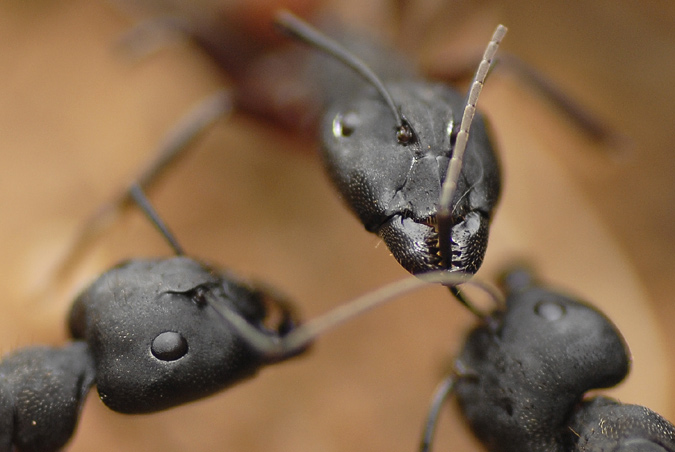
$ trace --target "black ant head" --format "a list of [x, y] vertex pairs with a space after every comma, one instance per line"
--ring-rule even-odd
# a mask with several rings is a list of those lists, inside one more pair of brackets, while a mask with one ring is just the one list
[[[473, 121], [477, 97], [483, 82], [499, 42], [507, 29], [498, 27], [480, 65], [467, 100], [446, 86], [412, 79], [385, 83], [355, 54], [288, 12], [282, 11], [277, 14], [277, 24], [287, 33], [321, 51], [350, 69], [365, 82], [361, 87], [332, 99], [322, 120], [321, 137], [324, 159], [330, 175], [350, 207], [368, 230], [379, 234], [402, 266], [413, 273], [445, 269], [465, 273], [475, 273], [480, 266], [486, 251], [489, 223], [501, 189], [499, 167], [482, 119], [478, 117]], [[448, 178], [450, 158], [455, 158], [456, 173]]]
[[96, 366], [96, 384], [102, 401], [113, 410], [128, 413], [154, 412], [207, 396], [252, 375], [263, 365], [272, 361], [253, 349], [222, 316], [216, 308], [232, 310], [253, 327], [273, 339], [283, 337], [297, 325], [285, 302], [253, 288], [187, 257], [176, 257], [168, 259], [128, 261], [103, 274], [76, 299], [71, 312], [69, 324], [73, 337], [87, 341]]
[[452, 201], [452, 223], [449, 242], [451, 259], [445, 264], [440, 248], [438, 221], [441, 194], [465, 105], [465, 99], [454, 91], [440, 84], [411, 81], [387, 84], [395, 104], [400, 105], [405, 122], [412, 132], [412, 139], [402, 142], [397, 139], [396, 124], [386, 104], [374, 89], [368, 89], [361, 95], [337, 104], [328, 111], [322, 128], [323, 156], [332, 179], [348, 203], [368, 230], [381, 236], [399, 263], [410, 272], [415, 273], [444, 269], [473, 273], [480, 267], [487, 248], [489, 223], [500, 193], [500, 176], [499, 167], [482, 117], [477, 115], [473, 121], [462, 169]]
[[529, 274], [521, 269], [506, 276], [506, 309], [493, 315], [492, 321], [472, 331], [458, 360], [458, 367], [463, 369], [457, 384], [457, 393], [461, 408], [478, 437], [498, 450], [548, 450], [551, 444], [559, 443], [565, 420], [572, 409], [588, 390], [613, 386], [625, 378], [629, 369], [629, 354], [626, 344], [618, 330], [606, 316], [593, 307], [578, 300], [538, 285]]
[[[614, 386], [624, 379], [629, 370], [629, 353], [626, 343], [616, 326], [601, 312], [587, 303], [541, 286], [531, 279], [528, 286], [525, 280], [517, 275], [524, 270], [516, 270], [507, 275], [511, 285], [507, 287], [506, 309], [497, 334], [502, 345], [511, 344], [514, 356], [528, 357], [527, 371], [536, 374], [549, 374], [552, 379], [560, 379], [558, 385], [579, 395], [591, 389]], [[517, 278], [520, 285], [513, 285]]]

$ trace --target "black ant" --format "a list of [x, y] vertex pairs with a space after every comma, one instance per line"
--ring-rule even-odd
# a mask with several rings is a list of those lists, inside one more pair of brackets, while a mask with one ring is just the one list
[[[501, 178], [498, 160], [481, 115], [476, 112], [476, 101], [506, 28], [500, 26], [480, 61], [469, 94], [465, 97], [443, 84], [426, 81], [408, 70], [402, 70], [397, 57], [374, 62], [382, 79], [359, 57], [359, 53], [376, 54], [381, 50], [352, 43], [351, 49], [324, 35], [290, 13], [281, 11], [276, 16], [276, 25], [283, 31], [322, 51], [324, 58], [305, 58], [299, 61], [291, 55], [281, 68], [267, 67], [268, 62], [278, 63], [285, 55], [264, 56], [232, 68], [232, 60], [239, 60], [226, 41], [227, 30], [218, 31], [208, 20], [168, 16], [144, 23], [130, 35], [145, 37], [159, 27], [177, 30], [190, 36], [219, 66], [247, 84], [246, 79], [259, 79], [254, 74], [266, 67], [265, 76], [271, 86], [243, 87], [234, 90], [232, 102], [236, 108], [262, 117], [270, 115], [294, 123], [311, 123], [318, 132], [325, 166], [340, 194], [368, 231], [378, 234], [401, 265], [413, 274], [442, 269], [474, 273], [481, 267], [487, 248], [489, 228], [501, 191]], [[310, 119], [297, 121], [290, 106], [278, 106], [272, 99], [262, 100], [287, 74], [289, 66], [299, 78], [294, 82], [309, 91], [301, 98], [311, 104], [305, 108]], [[151, 182], [184, 147], [176, 142], [159, 151], [159, 159], [150, 165], [141, 178], [143, 186]], [[573, 104], [563, 102], [554, 90], [540, 82], [539, 86], [592, 134], [604, 136], [596, 124], [579, 114]], [[200, 133], [211, 121], [186, 122], [181, 136]], [[78, 250], [86, 245], [86, 239], [102, 220], [95, 216], [76, 242]], [[122, 207], [125, 194], [107, 206], [110, 210]], [[207, 105], [205, 117], [211, 117], [218, 111]]]
[[[474, 117], [477, 99], [498, 46], [507, 30], [504, 26], [498, 27], [482, 59], [467, 100], [445, 85], [406, 78], [396, 78], [385, 84], [354, 54], [289, 13], [283, 12], [277, 16], [277, 23], [284, 31], [321, 50], [355, 71], [367, 84], [354, 86], [346, 93], [342, 89], [335, 91], [331, 81], [322, 90], [328, 100], [319, 128], [325, 164], [334, 183], [347, 203], [368, 231], [379, 234], [402, 266], [412, 273], [443, 269], [472, 273], [478, 271], [486, 251], [490, 221], [500, 193], [501, 181], [497, 160], [481, 116]], [[335, 70], [331, 64], [326, 71]]]
[[[499, 25], [481, 60], [466, 100], [445, 85], [406, 78], [385, 85], [371, 69], [353, 53], [290, 13], [282, 10], [277, 15], [276, 24], [286, 32], [319, 49], [355, 72], [366, 84], [354, 86], [347, 104], [330, 82], [320, 90], [326, 96], [326, 110], [320, 126], [326, 166], [341, 194], [369, 231], [377, 233], [384, 241], [402, 266], [414, 274], [443, 269], [465, 273], [475, 273], [482, 263], [487, 247], [490, 221], [500, 193], [501, 181], [499, 167], [482, 119], [476, 112], [476, 102], [506, 28]], [[137, 178], [142, 187], [149, 184], [186, 145], [228, 107], [229, 99], [219, 94], [196, 109], [159, 151], [159, 157]], [[105, 213], [119, 211], [129, 201], [129, 193], [122, 193], [86, 224], [63, 268], [67, 268], [105, 217]], [[468, 306], [456, 287], [452, 286], [451, 291]], [[333, 67], [327, 63], [324, 71]]]
[[137, 184], [129, 192], [170, 243], [178, 257], [166, 259], [137, 259], [124, 262], [105, 272], [78, 296], [70, 311], [69, 328], [73, 341], [61, 348], [34, 346], [15, 351], [0, 362], [0, 451], [54, 451], [62, 448], [74, 431], [84, 399], [92, 385], [96, 385], [100, 398], [110, 408], [121, 413], [145, 413], [158, 411], [208, 396], [254, 374], [261, 366], [286, 359], [304, 351], [306, 344], [272, 355], [259, 355], [229, 327], [223, 312], [232, 311], [237, 319], [274, 342], [297, 327], [294, 315], [285, 300], [247, 284], [226, 273], [184, 256], [181, 248], [147, 201]]
[[421, 452], [429, 452], [439, 410], [448, 396], [454, 392], [464, 417], [474, 433], [490, 452], [529, 451], [591, 452], [610, 451], [675, 451], [675, 426], [656, 413], [642, 406], [625, 404], [603, 396], [585, 398], [587, 391], [615, 386], [627, 376], [630, 362], [629, 351], [621, 334], [608, 318], [591, 305], [547, 288], [536, 281], [529, 270], [517, 268], [507, 273], [502, 280], [507, 302], [483, 317], [481, 323], [470, 332], [454, 366], [454, 370], [440, 385], [434, 398], [422, 440]]
[[413, 278], [383, 288], [360, 298], [300, 327], [288, 303], [275, 293], [262, 290], [186, 256], [177, 241], [150, 204], [139, 185], [135, 182], [128, 192], [173, 248], [176, 257], [160, 259], [135, 259], [123, 262], [105, 272], [80, 294], [73, 303], [68, 323], [72, 341], [62, 347], [33, 346], [18, 350], [4, 357], [0, 364], [0, 451], [25, 451], [48, 452], [62, 449], [74, 432], [84, 400], [90, 388], [95, 385], [102, 401], [112, 410], [128, 414], [153, 413], [209, 396], [252, 376], [263, 366], [279, 362], [303, 353], [317, 335], [394, 297], [430, 282], [457, 284], [466, 281], [466, 276], [441, 273], [432, 274], [421, 280]]

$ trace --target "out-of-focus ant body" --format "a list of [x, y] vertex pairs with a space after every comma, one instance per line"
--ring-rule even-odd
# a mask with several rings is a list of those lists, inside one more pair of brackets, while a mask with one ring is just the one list
[[625, 404], [603, 396], [583, 398], [589, 390], [615, 386], [628, 375], [630, 360], [629, 351], [621, 334], [608, 318], [591, 305], [545, 287], [536, 281], [529, 270], [518, 268], [507, 273], [503, 279], [506, 303], [481, 319], [481, 323], [470, 332], [456, 361], [454, 371], [438, 388], [422, 442], [422, 452], [428, 452], [434, 427], [440, 407], [448, 395], [454, 392], [464, 417], [474, 433], [490, 452], [525, 451], [593, 452], [610, 451], [675, 451], [675, 427], [660, 415], [642, 406]]

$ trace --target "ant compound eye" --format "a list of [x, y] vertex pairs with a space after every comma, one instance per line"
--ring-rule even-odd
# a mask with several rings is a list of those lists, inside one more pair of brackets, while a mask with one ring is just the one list
[[151, 347], [152, 354], [158, 359], [164, 361], [174, 361], [184, 356], [188, 351], [188, 345], [186, 340], [180, 333], [169, 331], [159, 334], [153, 341]]
[[413, 142], [415, 137], [414, 133], [412, 129], [408, 124], [404, 122], [396, 131], [396, 136], [398, 143], [405, 145], [409, 144]]
[[554, 321], [558, 320], [563, 317], [566, 313], [565, 307], [559, 303], [555, 301], [548, 300], [544, 300], [536, 303], [534, 310], [537, 315], [549, 321]]
[[197, 305], [202, 307], [208, 304], [206, 295], [208, 289], [202, 286], [198, 286], [190, 292], [190, 297], [193, 302]]
[[333, 121], [333, 133], [336, 138], [344, 137], [348, 137], [352, 135], [358, 125], [359, 121], [357, 114], [352, 112], [344, 114], [340, 113], [336, 115]]

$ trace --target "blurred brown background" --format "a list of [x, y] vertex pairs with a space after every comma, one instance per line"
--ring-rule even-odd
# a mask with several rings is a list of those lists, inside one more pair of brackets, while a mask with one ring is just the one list
[[[672, 229], [675, 201], [675, 161], [672, 157], [675, 109], [675, 6], [669, 2], [604, 1], [588, 2], [405, 2], [405, 39], [396, 35], [391, 19], [397, 2], [309, 2], [295, 1], [303, 11], [330, 11], [352, 24], [372, 27], [376, 34], [417, 57], [428, 68], [471, 46], [482, 48], [498, 21], [510, 28], [503, 47], [534, 65], [630, 141], [619, 150], [595, 145], [516, 77], [495, 72], [479, 102], [492, 121], [504, 166], [505, 189], [481, 277], [489, 279], [511, 258], [531, 258], [546, 280], [599, 304], [622, 329], [635, 357], [632, 377], [614, 394], [627, 402], [645, 404], [673, 420], [672, 363], [675, 251]], [[2, 244], [0, 342], [2, 352], [33, 343], [59, 344], [66, 340], [64, 319], [74, 292], [100, 271], [126, 257], [171, 254], [163, 242], [138, 214], [129, 215], [104, 237], [71, 278], [45, 295], [40, 289], [80, 223], [116, 189], [126, 184], [172, 124], [196, 102], [228, 81], [190, 44], [171, 44], [143, 62], [132, 63], [113, 51], [114, 43], [134, 22], [108, 4], [88, 1], [4, 1], [0, 5], [0, 234]], [[279, 451], [414, 450], [432, 391], [473, 319], [440, 289], [430, 289], [361, 318], [323, 338], [307, 357], [263, 371], [257, 378], [210, 399], [156, 415], [124, 416], [108, 411], [92, 393], [70, 450], [178, 450]], [[291, 136], [248, 117], [234, 116], [218, 125], [199, 146], [152, 191], [150, 196], [189, 253], [271, 283], [291, 295], [307, 319], [370, 289], [405, 276], [386, 249], [351, 217], [328, 185], [309, 140]], [[452, 411], [445, 411], [436, 449], [474, 450], [475, 444]], [[203, 7], [263, 16], [282, 2], [206, 2]]]

